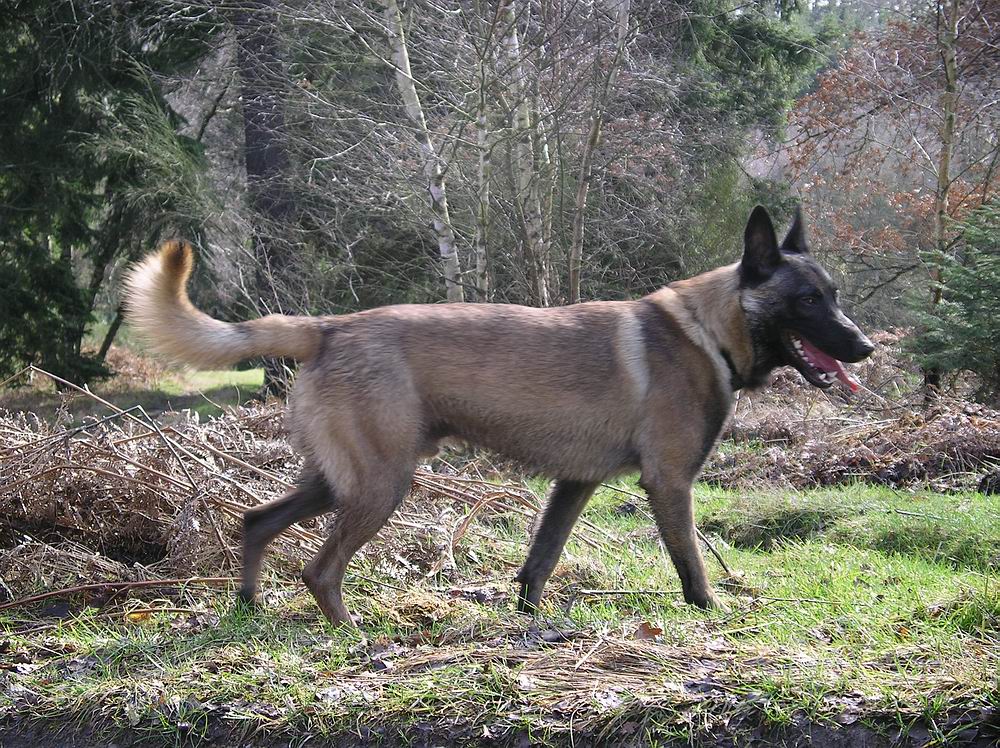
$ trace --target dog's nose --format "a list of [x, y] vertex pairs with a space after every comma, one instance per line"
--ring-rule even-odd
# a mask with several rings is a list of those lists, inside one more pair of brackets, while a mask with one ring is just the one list
[[870, 339], [863, 335], [858, 342], [858, 352], [859, 359], [867, 357], [875, 350], [875, 346]]

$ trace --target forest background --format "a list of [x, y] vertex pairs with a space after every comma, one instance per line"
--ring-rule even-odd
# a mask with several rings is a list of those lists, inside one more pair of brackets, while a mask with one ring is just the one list
[[950, 372], [975, 372], [979, 395], [992, 400], [1000, 388], [998, 244], [1000, 5], [996, 0], [776, 2], [705, 0], [292, 1], [15, 0], [0, 15], [0, 376], [33, 363], [77, 383], [99, 378], [122, 320], [118, 292], [122, 270], [166, 237], [191, 239], [202, 253], [193, 291], [196, 303], [228, 320], [268, 313], [342, 313], [389, 303], [464, 300], [550, 305], [631, 297], [737, 258], [742, 224], [752, 204], [763, 203], [783, 222], [800, 202], [808, 217], [812, 247], [841, 283], [847, 305], [866, 327], [911, 329], [911, 347], [933, 384]]

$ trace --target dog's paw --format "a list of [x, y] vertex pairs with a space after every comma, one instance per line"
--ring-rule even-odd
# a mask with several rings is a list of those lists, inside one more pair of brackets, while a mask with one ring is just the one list
[[725, 613], [729, 611], [729, 606], [720, 599], [713, 591], [709, 590], [703, 595], [686, 597], [686, 602], [705, 610], [714, 611]]
[[237, 615], [244, 615], [248, 616], [259, 612], [262, 608], [259, 598], [255, 595], [242, 590], [237, 593], [235, 598], [234, 611]]

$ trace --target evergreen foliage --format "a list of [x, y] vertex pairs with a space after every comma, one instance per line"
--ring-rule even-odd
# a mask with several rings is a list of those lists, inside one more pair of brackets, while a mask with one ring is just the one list
[[943, 372], [967, 371], [977, 375], [981, 384], [980, 396], [996, 401], [1000, 395], [1000, 261], [1000, 203], [995, 201], [986, 204], [957, 224], [961, 239], [957, 251], [946, 253], [934, 252], [926, 260], [941, 270], [941, 281], [938, 285], [942, 299], [928, 310], [926, 298], [919, 299], [915, 305], [924, 331], [913, 339], [912, 347], [920, 363], [927, 368], [936, 368]]
[[[206, 47], [198, 42], [211, 34], [210, 18], [168, 14], [157, 2], [100, 2], [96, 0], [22, 0], [0, 15], [0, 164], [0, 272], [4, 298], [0, 302], [0, 375], [9, 374], [27, 363], [40, 364], [69, 379], [83, 382], [101, 372], [100, 362], [80, 351], [99, 291], [115, 258], [139, 248], [169, 213], [181, 182], [162, 173], [151, 175], [166, 143], [190, 153], [170, 132], [151, 147], [143, 138], [173, 116], [146, 70], [175, 69], [200, 58]], [[121, 138], [123, 122], [134, 121], [137, 112], [147, 124]], [[159, 185], [160, 194], [148, 191], [150, 183]], [[137, 200], [137, 190], [147, 194]]]
[[688, 5], [688, 20], [679, 50], [686, 59], [683, 102], [696, 111], [713, 110], [721, 117], [743, 127], [761, 125], [776, 128], [782, 124], [788, 107], [811, 73], [815, 71], [821, 60], [820, 50], [830, 41], [828, 32], [820, 34], [788, 22], [797, 12], [797, 4], [753, 3], [733, 13], [735, 3], [724, 0], [689, 0]]

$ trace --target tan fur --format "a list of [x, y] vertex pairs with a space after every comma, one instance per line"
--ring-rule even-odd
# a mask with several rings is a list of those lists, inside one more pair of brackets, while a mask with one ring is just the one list
[[245, 359], [262, 355], [295, 358], [303, 361], [314, 355], [318, 341], [314, 322], [310, 319], [271, 315], [254, 321], [232, 325], [214, 319], [196, 309], [191, 303], [186, 292], [186, 284], [193, 268], [193, 253], [190, 244], [177, 241], [169, 241], [131, 270], [124, 281], [125, 289], [124, 296], [128, 321], [157, 353], [171, 360], [201, 368], [216, 368], [228, 366]]
[[634, 395], [640, 399], [644, 399], [648, 391], [649, 385], [649, 369], [642, 335], [641, 326], [633, 312], [620, 315], [617, 331], [616, 350], [621, 364], [631, 380], [634, 388]]
[[639, 301], [583, 303], [567, 307], [538, 309], [511, 305], [465, 304], [391, 306], [338, 317], [313, 318], [275, 317], [233, 325], [214, 320], [192, 307], [183, 289], [192, 266], [190, 247], [172, 242], [137, 267], [128, 280], [129, 318], [161, 353], [202, 366], [217, 366], [255, 355], [291, 356], [302, 361], [289, 406], [289, 427], [307, 469], [298, 488], [283, 499], [249, 511], [245, 522], [243, 598], [254, 600], [262, 552], [271, 538], [291, 523], [332, 509], [339, 516], [327, 544], [303, 572], [305, 581], [330, 621], [351, 621], [340, 592], [345, 568], [352, 555], [381, 528], [408, 490], [419, 457], [433, 451], [443, 438], [455, 437], [499, 451], [558, 481], [520, 574], [522, 610], [533, 609], [579, 514], [597, 484], [614, 474], [639, 469], [661, 533], [681, 578], [685, 599], [703, 607], [716, 606], [695, 539], [690, 487], [730, 412], [732, 397], [728, 370], [718, 351], [724, 346], [738, 367], [752, 365], [734, 266], [673, 285]]
[[704, 350], [711, 360], [720, 383], [728, 383], [730, 378], [729, 368], [721, 353], [721, 349], [729, 352], [738, 373], [748, 372], [752, 366], [752, 351], [739, 291], [739, 264], [735, 263], [673, 284], [650, 296], [675, 317], [690, 340]]

